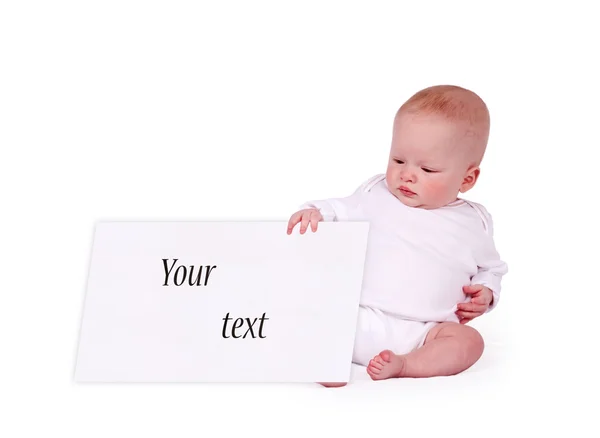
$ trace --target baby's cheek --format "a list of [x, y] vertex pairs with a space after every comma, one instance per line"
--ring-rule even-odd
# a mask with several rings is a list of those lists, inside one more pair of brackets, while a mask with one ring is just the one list
[[397, 187], [401, 185], [401, 179], [399, 175], [399, 171], [396, 170], [398, 169], [388, 169], [386, 173], [386, 183], [391, 187]]
[[441, 199], [446, 197], [448, 193], [448, 186], [445, 181], [437, 180], [432, 178], [424, 182], [423, 186], [424, 186], [428, 198], [436, 200]]

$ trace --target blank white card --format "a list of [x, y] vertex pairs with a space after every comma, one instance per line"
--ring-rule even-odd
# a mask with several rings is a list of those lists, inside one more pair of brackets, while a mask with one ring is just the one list
[[349, 380], [369, 227], [367, 222], [321, 222], [317, 231], [299, 234], [299, 226], [288, 236], [285, 222], [101, 222], [96, 225], [74, 379], [79, 382], [313, 382]]

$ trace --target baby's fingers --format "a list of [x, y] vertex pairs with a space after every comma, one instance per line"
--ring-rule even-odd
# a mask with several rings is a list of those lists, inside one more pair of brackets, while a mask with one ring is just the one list
[[306, 231], [308, 227], [310, 220], [310, 216], [312, 216], [308, 213], [306, 213], [302, 215], [301, 225], [300, 230], [300, 234], [304, 234]]
[[457, 310], [456, 315], [461, 319], [467, 319], [471, 320], [482, 315], [482, 314], [483, 313], [479, 312], [458, 311]]
[[291, 234], [292, 231], [296, 224], [299, 222], [301, 215], [297, 214], [292, 215], [288, 223], [287, 232], [287, 234]]
[[485, 305], [486, 305], [486, 298], [483, 296], [475, 296], [475, 297], [471, 299], [471, 302], [476, 304]]
[[469, 303], [459, 303], [457, 306], [457, 310], [459, 310], [471, 312], [479, 312], [483, 313], [487, 308], [488, 306], [484, 304], [479, 304], [475, 302], [471, 302]]
[[317, 216], [318, 215], [313, 214], [312, 216], [311, 214], [310, 224], [311, 222], [311, 228], [313, 232], [316, 232], [317, 230], [319, 220]]

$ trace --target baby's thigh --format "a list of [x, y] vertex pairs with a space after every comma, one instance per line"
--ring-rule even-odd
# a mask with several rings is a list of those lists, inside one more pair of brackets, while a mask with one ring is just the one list
[[397, 354], [406, 354], [422, 346], [429, 331], [436, 323], [427, 323], [416, 321], [404, 320], [385, 313], [377, 309], [360, 306], [358, 317], [353, 356], [353, 362], [361, 365], [366, 366], [373, 357], [385, 350], [390, 350]]

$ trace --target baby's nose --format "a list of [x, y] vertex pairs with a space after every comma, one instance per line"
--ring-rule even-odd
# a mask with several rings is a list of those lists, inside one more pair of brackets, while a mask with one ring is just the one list
[[400, 174], [400, 176], [401, 180], [409, 182], [414, 182], [415, 177], [413, 173], [407, 170], [402, 170]]

